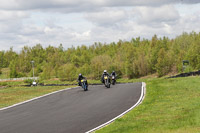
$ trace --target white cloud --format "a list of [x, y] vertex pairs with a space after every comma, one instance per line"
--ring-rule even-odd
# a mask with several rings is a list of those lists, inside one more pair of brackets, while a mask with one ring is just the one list
[[111, 26], [117, 24], [118, 22], [125, 21], [127, 18], [128, 17], [126, 11], [124, 10], [114, 9], [106, 8], [101, 11], [96, 12], [88, 13], [85, 15], [86, 19], [90, 21], [95, 24], [102, 26]]
[[167, 6], [153, 7], [135, 7], [124, 10], [122, 9], [113, 8], [109, 9], [107, 8], [101, 12], [88, 13], [87, 15], [87, 19], [92, 22], [96, 24], [96, 28], [92, 28], [92, 38], [96, 38], [96, 40], [103, 40], [103, 37], [106, 41], [113, 42], [111, 41], [116, 41], [120, 39], [132, 39], [130, 38], [135, 37], [142, 36], [140, 37], [150, 38], [155, 34], [165, 35], [169, 35], [173, 33], [173, 31], [172, 26], [180, 21], [180, 17], [178, 11], [171, 5], [165, 5]]
[[180, 3], [191, 4], [200, 3], [200, 1], [198, 0], [150, 0], [152, 1], [148, 0], [41, 0], [17, 0], [1, 0], [1, 3], [0, 8], [2, 9], [17, 10], [21, 10], [44, 9], [51, 9], [56, 8], [59, 10], [60, 8], [64, 8], [68, 10], [66, 11], [73, 12], [85, 11], [88, 10], [89, 8], [96, 9], [94, 8], [106, 7], [110, 7], [129, 6], [158, 6], [168, 4]]
[[12, 20], [24, 18], [29, 16], [28, 15], [26, 12], [20, 11], [12, 11], [0, 10], [0, 21]]
[[190, 32], [193, 31], [199, 32], [200, 30], [199, 26], [200, 18], [200, 7], [199, 0], [138, 0], [72, 0], [21, 0], [1, 0], [0, 9], [0, 50], [4, 50], [9, 49], [10, 46], [14, 46], [14, 50], [19, 50], [22, 46], [27, 45], [32, 46], [38, 43], [42, 44], [44, 46], [52, 45], [57, 47], [61, 42], [65, 48], [71, 47], [71, 45], [77, 46], [78, 45], [85, 44], [89, 45], [96, 41], [105, 42], [111, 42], [125, 39], [128, 40], [133, 37], [150, 38], [155, 34], [159, 36], [165, 36], [174, 37], [180, 34], [184, 31]]
[[168, 22], [175, 21], [179, 19], [179, 15], [178, 11], [173, 7], [175, 6], [170, 5], [167, 5], [159, 7], [152, 8], [154, 7], [139, 7], [133, 10], [137, 13], [134, 13], [134, 15], [138, 14], [138, 21], [141, 23], [155, 23]]

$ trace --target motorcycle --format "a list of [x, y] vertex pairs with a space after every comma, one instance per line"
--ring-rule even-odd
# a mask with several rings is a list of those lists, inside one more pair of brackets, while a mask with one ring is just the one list
[[82, 79], [81, 81], [81, 85], [85, 92], [86, 91], [88, 90], [88, 87], [86, 83], [86, 79]]
[[115, 85], [116, 81], [115, 76], [112, 76], [112, 85]]
[[104, 81], [105, 87], [110, 88], [109, 76], [108, 78], [108, 76], [104, 76]]

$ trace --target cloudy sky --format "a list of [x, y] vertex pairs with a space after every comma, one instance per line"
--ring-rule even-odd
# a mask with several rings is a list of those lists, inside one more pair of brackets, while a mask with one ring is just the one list
[[95, 42], [100, 42], [105, 43], [116, 42], [120, 39], [129, 41], [131, 38], [140, 36], [142, 38], [150, 39], [155, 33], [159, 37], [166, 36], [173, 38], [185, 32], [192, 32], [190, 31], [200, 32], [200, 0], [1, 0], [0, 9], [0, 50], [8, 50], [11, 46], [15, 51], [19, 51], [24, 46], [33, 46], [39, 43], [44, 47], [49, 46], [47, 45], [58, 46], [61, 42], [65, 49], [70, 47], [84, 44], [87, 45], [91, 45]]

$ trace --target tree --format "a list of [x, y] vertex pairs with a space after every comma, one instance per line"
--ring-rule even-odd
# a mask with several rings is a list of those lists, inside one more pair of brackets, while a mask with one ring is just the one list
[[2, 68], [0, 66], [0, 76], [2, 73]]
[[170, 59], [167, 53], [163, 47], [162, 50], [161, 48], [158, 54], [158, 57], [156, 66], [156, 70], [158, 74], [159, 77], [161, 77], [168, 73], [169, 72], [171, 67], [170, 66]]
[[43, 78], [48, 79], [53, 77], [57, 77], [61, 79], [70, 80], [76, 79], [77, 73], [82, 73], [87, 77], [95, 79], [99, 79], [104, 69], [108, 70], [108, 72], [115, 70], [120, 77], [131, 78], [136, 78], [150, 74], [158, 73], [159, 77], [163, 76], [171, 72], [182, 72], [182, 60], [189, 60], [192, 69], [200, 69], [200, 51], [199, 53], [200, 45], [200, 33], [193, 32], [189, 33], [184, 33], [174, 39], [170, 39], [167, 37], [158, 38], [155, 34], [150, 40], [146, 39], [142, 39], [139, 37], [133, 38], [129, 41], [125, 41], [119, 40], [117, 43], [113, 42], [109, 44], [105, 43], [96, 42], [92, 45], [88, 47], [84, 45], [76, 47], [72, 47], [65, 50], [61, 43], [58, 47], [48, 46], [47, 48], [43, 48], [41, 44], [38, 44], [32, 47], [24, 46], [19, 53], [14, 52], [12, 47], [7, 51], [0, 51], [0, 68], [10, 67], [11, 72], [10, 77], [18, 77], [23, 75], [27, 75], [31, 73], [32, 69], [30, 61], [33, 60], [35, 61], [35, 72]]
[[103, 72], [103, 70], [109, 70], [111, 62], [111, 60], [110, 56], [106, 55], [102, 55], [94, 57], [91, 61], [91, 67], [93, 75], [93, 78], [98, 79], [100, 79], [101, 75]]
[[9, 66], [10, 70], [10, 78], [17, 78], [18, 74], [16, 68], [16, 63], [13, 59], [13, 61], [11, 61]]
[[5, 67], [9, 67], [9, 65], [11, 61], [16, 59], [17, 55], [18, 56], [16, 52], [13, 51], [13, 47], [11, 47], [9, 51], [6, 51], [3, 57], [3, 66]]
[[66, 64], [60, 67], [58, 71], [58, 76], [60, 80], [67, 80], [71, 81], [75, 80], [77, 75], [76, 74], [76, 68], [73, 64], [69, 63], [67, 64]]
[[146, 59], [149, 59], [145, 56], [144, 52], [141, 52], [138, 56], [137, 61], [136, 59], [133, 63], [133, 69], [134, 77], [135, 77], [138, 78], [136, 77], [146, 76], [148, 73], [149, 72], [148, 67], [148, 60]]
[[6, 67], [5, 60], [5, 55], [4, 57], [5, 52], [4, 51], [0, 51], [0, 66], [1, 68]]
[[40, 78], [43, 80], [50, 79], [52, 75], [52, 71], [53, 69], [51, 65], [47, 63], [46, 63], [43, 70], [42, 75], [41, 73]]

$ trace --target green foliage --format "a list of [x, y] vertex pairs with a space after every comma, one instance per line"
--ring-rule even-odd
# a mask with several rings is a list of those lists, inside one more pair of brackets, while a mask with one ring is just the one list
[[106, 55], [102, 55], [94, 57], [91, 61], [91, 66], [93, 74], [93, 78], [98, 78], [99, 80], [101, 76], [103, 71], [105, 70], [109, 70], [110, 68], [111, 60], [110, 56]]
[[7, 86], [8, 85], [7, 82], [0, 82], [0, 86]]
[[52, 78], [51, 77], [51, 76], [53, 68], [50, 64], [46, 64], [44, 67], [42, 74], [41, 73], [40, 78], [43, 80]]
[[[30, 85], [32, 85], [32, 84], [34, 80], [32, 79], [27, 79], [23, 81], [25, 82], [23, 83], [26, 83]], [[39, 80], [35, 80], [35, 82], [39, 83]]]
[[186, 73], [193, 71], [193, 68], [191, 66], [187, 66], [184, 70], [183, 72]]
[[1, 68], [2, 75], [1, 73], [0, 75], [0, 79], [5, 79], [9, 78], [10, 70], [9, 68]]
[[164, 48], [161, 48], [158, 54], [157, 64], [156, 65], [156, 69], [158, 73], [158, 76], [161, 77], [168, 73], [170, 69], [170, 65], [169, 62], [170, 64], [170, 59], [166, 52], [165, 52]]
[[12, 60], [9, 66], [10, 70], [10, 78], [16, 78], [17, 76], [17, 72], [16, 67], [14, 59], [13, 62]]
[[24, 83], [27, 83], [31, 85], [32, 84], [34, 80], [32, 79], [31, 79], [24, 80]]
[[0, 76], [2, 73], [2, 68], [0, 68]]
[[74, 64], [69, 63], [67, 64], [66, 64], [60, 67], [58, 71], [58, 76], [60, 79], [61, 80], [67, 80], [72, 81], [76, 79], [77, 78], [76, 74], [77, 76], [76, 72], [76, 68]]
[[[125, 41], [119, 40], [117, 43], [113, 42], [109, 44], [104, 43], [96, 42], [92, 45], [88, 46], [83, 45], [76, 48], [72, 46], [72, 47], [65, 50], [62, 44], [57, 47], [49, 46], [44, 49], [40, 43], [32, 47], [24, 46], [19, 53], [14, 52], [12, 48], [7, 51], [0, 51], [0, 68], [9, 67], [10, 69], [10, 77], [32, 76], [32, 65], [30, 61], [34, 61], [35, 76], [39, 76], [43, 79], [58, 78], [66, 80], [68, 79], [70, 80], [75, 79], [78, 73], [82, 73], [86, 76], [92, 79], [99, 79], [104, 69], [108, 70], [109, 73], [115, 70], [118, 76], [131, 79], [132, 78], [136, 78], [152, 74], [156, 74], [160, 77], [164, 76], [171, 72], [176, 73], [182, 72], [182, 60], [190, 60], [190, 68], [196, 70], [200, 69], [200, 33], [190, 32], [192, 33], [184, 33], [174, 39], [170, 39], [166, 37], [158, 38], [158, 36], [154, 35], [151, 40], [143, 39], [139, 37], [130, 39], [132, 41]], [[69, 71], [69, 74], [64, 73]]]

